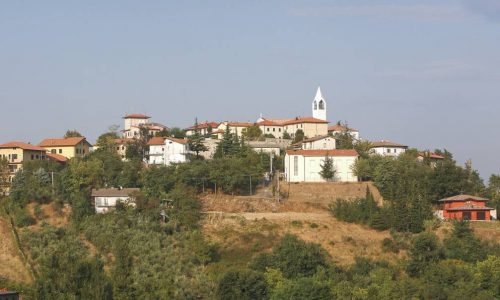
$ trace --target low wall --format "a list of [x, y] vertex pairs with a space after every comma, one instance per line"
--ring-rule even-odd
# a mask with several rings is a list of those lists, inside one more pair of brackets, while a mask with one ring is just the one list
[[366, 193], [367, 186], [379, 204], [382, 204], [383, 199], [378, 189], [374, 186], [372, 182], [365, 182], [343, 183], [335, 182], [313, 183], [291, 183], [281, 182], [281, 187], [280, 187], [282, 194], [288, 195], [288, 199], [284, 201], [297, 202], [305, 202], [317, 204], [327, 208], [329, 204], [339, 198], [346, 199], [346, 200], [364, 197]]

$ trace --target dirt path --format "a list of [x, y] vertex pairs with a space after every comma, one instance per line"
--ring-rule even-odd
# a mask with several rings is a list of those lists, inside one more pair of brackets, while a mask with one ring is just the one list
[[12, 281], [17, 282], [28, 283], [32, 281], [31, 277], [16, 247], [15, 241], [10, 230], [9, 222], [6, 220], [0, 217], [0, 277], [4, 277]]

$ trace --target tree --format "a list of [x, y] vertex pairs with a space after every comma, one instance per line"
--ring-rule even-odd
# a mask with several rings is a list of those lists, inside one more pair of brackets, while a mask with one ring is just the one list
[[305, 137], [304, 133], [302, 129], [297, 129], [296, 133], [295, 131], [295, 136], [293, 142], [294, 143], [296, 143], [304, 140], [305, 138]]
[[199, 153], [202, 152], [208, 151], [207, 147], [204, 143], [204, 139], [200, 132], [200, 130], [198, 124], [197, 118], [195, 119], [194, 128], [194, 132], [189, 138], [189, 147], [191, 151], [195, 152], [196, 156], [196, 158], [199, 158]]
[[339, 122], [337, 124], [339, 125], [343, 128], [341, 132], [334, 135], [334, 137], [336, 141], [336, 148], [339, 149], [353, 149], [354, 147], [355, 141], [347, 124], [348, 123], [343, 123]]
[[170, 137], [171, 135], [170, 131], [166, 128], [163, 128], [162, 130], [155, 133], [155, 136], [158, 137]]
[[262, 263], [254, 264], [254, 268], [261, 268], [272, 267], [280, 270], [286, 278], [293, 278], [314, 276], [319, 267], [326, 267], [328, 255], [324, 249], [320, 245], [313, 243], [307, 243], [290, 234], [286, 234], [282, 239], [279, 245], [274, 248], [270, 256], [265, 253], [256, 259], [257, 263], [260, 259]]
[[327, 153], [321, 165], [321, 169], [320, 173], [321, 177], [327, 181], [331, 181], [334, 178], [336, 171], [333, 164], [333, 159], [327, 155], [329, 154]]
[[99, 148], [100, 149], [104, 149], [111, 152], [116, 152], [116, 148], [115, 139], [117, 139], [120, 137], [118, 133], [118, 127], [115, 125], [113, 125], [109, 127], [108, 131], [104, 133], [99, 136], [96, 142], [96, 144]]
[[410, 260], [407, 267], [407, 271], [409, 275], [414, 276], [418, 276], [422, 274], [427, 267], [438, 261], [443, 257], [442, 252], [436, 235], [427, 231], [416, 236], [413, 240], [412, 246], [409, 251], [410, 256]]
[[242, 133], [243, 137], [247, 140], [255, 140], [259, 139], [262, 135], [262, 131], [258, 125], [253, 125], [243, 129]]
[[67, 130], [64, 136], [64, 138], [77, 137], [82, 137], [82, 135], [76, 130]]
[[283, 133], [283, 139], [292, 139], [289, 133], [285, 130]]
[[218, 299], [225, 300], [239, 299], [242, 300], [265, 299], [269, 299], [269, 288], [265, 277], [262, 273], [251, 270], [239, 270], [235, 271], [230, 271], [225, 274], [224, 275], [219, 282], [217, 291]]
[[9, 182], [9, 167], [8, 162], [5, 158], [0, 158], [0, 196], [4, 195], [7, 191]]
[[170, 135], [173, 137], [182, 139], [186, 137], [185, 131], [177, 127], [174, 127], [170, 129]]
[[242, 146], [237, 135], [232, 133], [229, 127], [227, 125], [221, 140], [217, 145], [216, 150], [214, 154], [214, 158], [219, 158], [241, 154], [242, 150]]

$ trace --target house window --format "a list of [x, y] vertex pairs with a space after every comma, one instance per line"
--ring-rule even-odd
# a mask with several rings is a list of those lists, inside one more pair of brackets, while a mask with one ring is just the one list
[[117, 152], [119, 149], [120, 151], [120, 147], [116, 147]]
[[18, 156], [17, 154], [12, 154], [12, 160], [17, 160]]
[[478, 211], [477, 214], [477, 218], [475, 219], [480, 220], [484, 220], [486, 219], [485, 212], [483, 211]]
[[56, 149], [52, 149], [51, 152], [52, 154], [56, 154]]
[[269, 130], [271, 129], [267, 128], [267, 132], [271, 131]]
[[279, 128], [278, 131], [281, 132], [281, 128]]
[[36, 155], [36, 159], [39, 159], [39, 155]]
[[59, 149], [59, 154], [62, 154], [62, 149]]
[[277, 128], [273, 128], [273, 132], [275, 132], [275, 129]]
[[390, 153], [391, 152], [390, 149], [387, 149], [387, 153]]
[[298, 176], [298, 156], [294, 156], [294, 176]]
[[34, 160], [34, 154], [31, 154], [31, 160]]
[[314, 101], [314, 110], [317, 110], [317, 103], [318, 102]]

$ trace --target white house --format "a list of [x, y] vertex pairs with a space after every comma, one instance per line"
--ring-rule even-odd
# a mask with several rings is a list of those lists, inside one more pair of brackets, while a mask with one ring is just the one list
[[320, 136], [303, 140], [303, 141], [293, 144], [294, 148], [294, 149], [313, 150], [321, 150], [336, 149], [336, 141], [334, 137], [330, 136], [326, 135], [328, 136]]
[[141, 190], [137, 188], [104, 188], [102, 189], [93, 189], [91, 195], [93, 199], [96, 213], [104, 213], [115, 209], [118, 201], [122, 202], [128, 205], [135, 206], [135, 200], [133, 197], [133, 192], [138, 192]]
[[216, 122], [210, 122], [206, 121], [206, 122], [201, 123], [196, 126], [192, 126], [184, 129], [186, 134], [186, 136], [190, 136], [194, 134], [196, 130], [199, 130], [200, 134], [204, 136], [211, 134], [211, 133], [216, 131], [220, 123]]
[[353, 128], [347, 127], [342, 125], [336, 124], [337, 125], [332, 125], [328, 127], [328, 133], [333, 136], [334, 136], [337, 134], [341, 134], [347, 132], [351, 135], [354, 140], [359, 140], [359, 131]]
[[323, 164], [327, 156], [333, 160], [335, 175], [333, 181], [340, 182], [355, 182], [359, 179], [353, 174], [352, 167], [358, 157], [358, 153], [352, 149], [333, 149], [331, 150], [287, 150], [285, 157], [285, 177], [288, 182], [324, 182], [325, 180], [321, 177], [320, 173], [322, 169], [321, 165]]
[[371, 150], [373, 154], [378, 154], [383, 156], [387, 156], [396, 157], [403, 153], [405, 153], [408, 147], [408, 146], [388, 141], [382, 140], [383, 141], [372, 142], [371, 145]]
[[150, 117], [146, 115], [142, 114], [128, 114], [123, 117], [124, 121], [124, 125], [123, 136], [125, 138], [136, 138], [140, 136], [141, 127], [147, 128], [150, 135], [153, 136], [158, 132], [168, 128], [162, 124], [156, 123], [150, 123], [149, 121]]
[[148, 143], [149, 149], [149, 158], [148, 163], [152, 165], [169, 165], [173, 163], [180, 163], [187, 162], [188, 158], [189, 150], [188, 139], [181, 139], [170, 137], [152, 137]]

